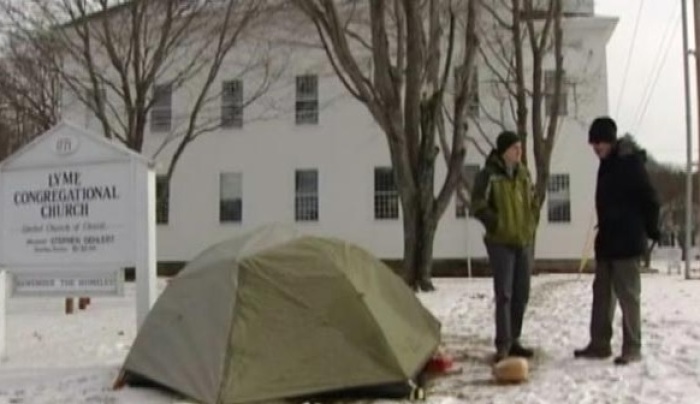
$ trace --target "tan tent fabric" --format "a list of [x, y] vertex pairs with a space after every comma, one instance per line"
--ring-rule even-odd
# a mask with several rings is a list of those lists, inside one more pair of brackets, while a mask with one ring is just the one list
[[206, 403], [240, 403], [268, 400], [407, 381], [417, 374], [439, 343], [439, 323], [421, 304], [404, 282], [387, 267], [364, 250], [340, 240], [296, 235], [278, 227], [268, 227], [215, 246], [193, 260], [166, 288], [144, 323], [124, 364], [125, 375], [137, 376], [180, 392], [187, 396]]

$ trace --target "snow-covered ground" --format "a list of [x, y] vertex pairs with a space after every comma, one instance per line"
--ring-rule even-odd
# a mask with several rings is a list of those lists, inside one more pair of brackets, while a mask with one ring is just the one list
[[[546, 275], [534, 277], [531, 299], [525, 321], [524, 342], [537, 350], [530, 381], [518, 386], [497, 386], [492, 381], [487, 359], [492, 352], [493, 308], [491, 279], [437, 279], [438, 292], [419, 296], [443, 323], [444, 348], [462, 367], [462, 373], [432, 381], [427, 402], [445, 404], [462, 403], [700, 403], [700, 281], [685, 281], [679, 275], [650, 274], [643, 277], [644, 361], [625, 367], [615, 367], [611, 361], [582, 361], [572, 359], [572, 350], [587, 343], [592, 279], [591, 275]], [[63, 315], [63, 301], [59, 299], [11, 299], [8, 306], [7, 331], [8, 358], [0, 364], [0, 403], [187, 403], [184, 399], [157, 390], [137, 388], [110, 389], [135, 333], [134, 288], [129, 284], [124, 298], [94, 298], [88, 309], [69, 316]], [[620, 349], [619, 316], [615, 326], [614, 348]]]

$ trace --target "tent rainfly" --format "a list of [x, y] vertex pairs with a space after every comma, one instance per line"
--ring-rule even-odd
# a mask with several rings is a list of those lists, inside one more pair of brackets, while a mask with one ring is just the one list
[[285, 226], [267, 226], [213, 246], [192, 260], [166, 287], [144, 322], [124, 363], [118, 384], [150, 384], [164, 387], [204, 403], [231, 404], [333, 394], [384, 398], [398, 387], [410, 386], [439, 344], [440, 324], [424, 307], [407, 285], [383, 263], [361, 248], [341, 240], [297, 235]]

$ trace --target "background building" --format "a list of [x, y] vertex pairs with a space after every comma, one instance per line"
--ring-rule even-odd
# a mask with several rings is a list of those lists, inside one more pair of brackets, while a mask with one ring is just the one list
[[[271, 89], [254, 104], [244, 105], [246, 97], [258, 84], [251, 80], [227, 77], [227, 73], [236, 71], [235, 51], [218, 79], [222, 95], [206, 113], [209, 118], [220, 120], [221, 128], [198, 139], [186, 149], [169, 185], [168, 200], [161, 198], [158, 208], [158, 261], [185, 261], [213, 243], [269, 222], [289, 223], [308, 233], [341, 237], [363, 246], [383, 259], [400, 259], [404, 251], [400, 206], [392, 177], [386, 139], [364, 106], [349, 95], [328, 64], [325, 53], [318, 49], [289, 45], [279, 47], [277, 56], [287, 67]], [[606, 45], [617, 19], [595, 15], [592, 0], [565, 2], [563, 26], [565, 46], [564, 61], [566, 84], [560, 113], [564, 115], [552, 159], [549, 192], [542, 210], [537, 242], [537, 257], [541, 259], [569, 260], [580, 258], [593, 222], [593, 201], [597, 160], [587, 144], [587, 126], [593, 118], [607, 113]], [[441, 220], [435, 242], [435, 259], [460, 259], [486, 256], [481, 236], [484, 231], [479, 223], [466, 217], [462, 204], [455, 199]], [[166, 86], [156, 86], [157, 102], [151, 113], [144, 154], [155, 157], [160, 171], [164, 171], [173, 147], [159, 148], [173, 130], [191, 98], [184, 87], [175, 92]], [[479, 107], [488, 108], [499, 96], [492, 91], [493, 75], [481, 60], [477, 69], [478, 95], [474, 100], [473, 119], [481, 120]], [[78, 103], [68, 101], [64, 117], [99, 133], [100, 123]], [[485, 159], [475, 148], [470, 146], [465, 163], [467, 172], [475, 172]], [[493, 140], [499, 129], [483, 120], [482, 126]], [[473, 133], [480, 147], [488, 149], [488, 141]], [[157, 191], [161, 196], [165, 194], [167, 183], [160, 180]], [[554, 67], [551, 59], [545, 67], [545, 81]], [[438, 167], [438, 177], [445, 175], [443, 164]]]

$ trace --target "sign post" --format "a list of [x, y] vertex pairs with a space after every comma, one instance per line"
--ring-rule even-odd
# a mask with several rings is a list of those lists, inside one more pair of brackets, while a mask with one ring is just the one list
[[137, 222], [136, 235], [137, 240], [135, 269], [137, 301], [137, 327], [141, 326], [156, 299], [156, 269], [157, 261], [155, 245], [156, 245], [155, 218], [155, 174], [151, 169], [142, 173], [137, 170], [135, 182], [137, 192], [144, 200], [138, 206], [136, 213]]
[[[156, 288], [155, 219], [155, 176], [147, 161], [141, 156], [96, 134], [90, 134], [68, 123], [61, 123], [6, 159], [0, 167], [0, 220], [3, 225], [0, 234], [0, 265], [8, 271], [11, 296], [78, 296], [123, 294], [123, 267], [136, 267], [137, 297], [137, 325], [140, 326], [155, 300]], [[0, 329], [0, 339], [5, 340]]]
[[6, 311], [7, 299], [6, 295], [7, 291], [7, 282], [6, 284], [7, 272], [4, 270], [0, 270], [0, 360], [4, 361], [7, 357], [6, 340]]

